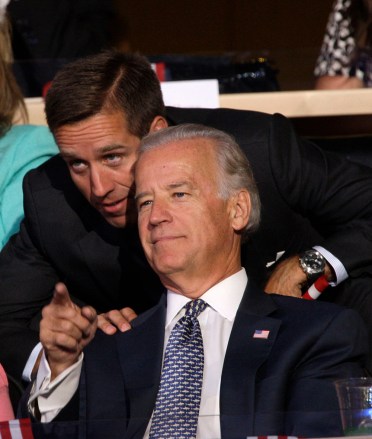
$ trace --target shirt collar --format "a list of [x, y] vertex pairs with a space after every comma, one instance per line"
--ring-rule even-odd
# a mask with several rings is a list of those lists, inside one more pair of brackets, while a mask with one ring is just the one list
[[[242, 298], [247, 284], [248, 278], [245, 269], [241, 267], [241, 270], [215, 285], [204, 293], [201, 297], [207, 304], [225, 318], [231, 321], [233, 321]], [[178, 293], [168, 290], [167, 293], [167, 305], [166, 326], [168, 326], [171, 322], [182, 309], [190, 299]]]

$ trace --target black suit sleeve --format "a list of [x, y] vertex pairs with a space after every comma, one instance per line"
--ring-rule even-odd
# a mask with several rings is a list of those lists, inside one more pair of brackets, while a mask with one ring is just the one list
[[344, 265], [350, 277], [357, 277], [365, 274], [372, 275], [372, 202], [372, 169], [352, 163], [336, 154], [325, 152], [313, 144], [296, 136], [291, 125], [287, 119], [280, 115], [273, 115], [269, 137], [269, 157], [271, 170], [279, 192], [288, 205], [296, 212], [309, 219], [312, 225], [324, 238], [323, 242], [315, 243], [321, 245], [337, 257]]
[[38, 219], [38, 213], [34, 210], [32, 193], [26, 176], [24, 183], [24, 200], [26, 217], [21, 224], [20, 232], [12, 237], [0, 254], [0, 277], [1, 281], [0, 294], [0, 360], [8, 372], [16, 379], [20, 379], [23, 369], [32, 350], [39, 340], [38, 331], [38, 326], [41, 308], [50, 301], [52, 290], [58, 279], [56, 272], [44, 255], [40, 243], [40, 225]]

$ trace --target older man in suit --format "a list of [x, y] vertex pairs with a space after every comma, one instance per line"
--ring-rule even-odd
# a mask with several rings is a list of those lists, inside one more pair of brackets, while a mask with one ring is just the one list
[[122, 308], [131, 306], [138, 314], [156, 304], [161, 294], [162, 286], [146, 261], [139, 242], [133, 212], [133, 169], [140, 139], [149, 132], [185, 122], [196, 122], [222, 129], [233, 135], [251, 162], [263, 205], [260, 229], [251, 237], [250, 245], [242, 244], [242, 263], [251, 278], [267, 291], [300, 296], [302, 287], [306, 287], [307, 275], [299, 265], [299, 254], [315, 246], [324, 255], [322, 272], [337, 285], [322, 294], [326, 300], [344, 303], [355, 308], [370, 322], [372, 255], [372, 176], [370, 168], [355, 165], [335, 155], [328, 154], [296, 135], [289, 121], [284, 116], [237, 110], [164, 108], [159, 82], [146, 59], [137, 55], [112, 52], [103, 53], [74, 62], [61, 70], [55, 78], [46, 98], [46, 111], [48, 124], [56, 139], [60, 154], [27, 175], [24, 181], [24, 199], [25, 217], [19, 233], [14, 236], [0, 254], [0, 359], [9, 373], [16, 377], [29, 377], [38, 350], [36, 346], [39, 340], [38, 325], [41, 308], [50, 301], [55, 284], [63, 281], [76, 302], [94, 306], [100, 314], [99, 326], [107, 332], [115, 332], [114, 325], [125, 330], [127, 326], [122, 316]]
[[157, 306], [135, 319], [131, 330], [111, 337], [97, 331], [97, 313], [90, 307], [80, 308], [71, 301], [65, 287], [58, 284], [52, 302], [44, 308], [40, 333], [44, 354], [38, 376], [26, 401], [33, 416], [49, 423], [49, 430], [59, 420], [84, 421], [94, 438], [104, 420], [110, 437], [183, 438], [241, 438], [254, 435], [338, 436], [342, 431], [334, 382], [338, 378], [362, 375], [367, 345], [366, 329], [356, 312], [331, 304], [313, 302], [277, 295], [268, 295], [254, 285], [241, 266], [240, 252], [242, 239], [256, 229], [259, 223], [260, 203], [257, 188], [247, 159], [233, 139], [222, 131], [191, 124], [165, 129], [147, 136], [142, 143], [135, 173], [137, 207], [140, 238], [147, 258], [167, 290]]

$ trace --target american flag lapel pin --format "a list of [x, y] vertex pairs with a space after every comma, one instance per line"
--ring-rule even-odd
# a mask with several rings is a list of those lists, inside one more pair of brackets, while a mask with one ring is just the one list
[[270, 332], [269, 330], [256, 329], [254, 332], [253, 337], [253, 338], [268, 339]]

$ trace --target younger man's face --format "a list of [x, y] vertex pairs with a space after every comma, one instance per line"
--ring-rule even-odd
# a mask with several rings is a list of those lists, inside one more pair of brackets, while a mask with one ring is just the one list
[[135, 218], [135, 211], [133, 199], [133, 166], [136, 161], [140, 139], [129, 132], [125, 118], [119, 111], [114, 113], [100, 113], [80, 122], [63, 126], [56, 130], [55, 136], [61, 155], [68, 167], [72, 180], [80, 191], [92, 206], [100, 212], [107, 222], [116, 227], [124, 227]]

